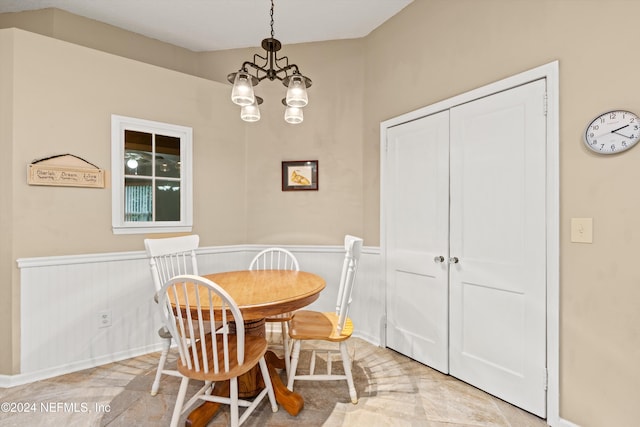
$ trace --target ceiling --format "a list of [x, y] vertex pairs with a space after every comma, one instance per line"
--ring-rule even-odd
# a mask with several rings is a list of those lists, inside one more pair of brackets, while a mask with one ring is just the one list
[[[0, 13], [25, 11], [52, 7], [99, 21], [194, 51], [209, 51], [259, 46], [262, 39], [270, 37], [270, 0], [0, 0]], [[414, 0], [275, 0], [274, 17], [275, 38], [286, 44], [364, 37]]]

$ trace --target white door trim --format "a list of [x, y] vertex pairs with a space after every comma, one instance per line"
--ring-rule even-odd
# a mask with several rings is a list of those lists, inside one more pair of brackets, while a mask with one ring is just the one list
[[[547, 185], [546, 189], [547, 219], [546, 237], [547, 245], [547, 359], [548, 380], [547, 401], [547, 423], [552, 426], [558, 426], [560, 421], [559, 412], [559, 283], [559, 183], [559, 62], [555, 61], [473, 90], [382, 122], [380, 126], [381, 177], [380, 182], [385, 182], [384, 172], [386, 168], [385, 152], [388, 128], [466, 103], [483, 97], [540, 79], [545, 77], [547, 84], [547, 127], [546, 131], [547, 143]], [[384, 254], [386, 249], [386, 236], [384, 212], [385, 199], [384, 188], [382, 185], [380, 195], [381, 253]], [[382, 333], [382, 345], [386, 344]], [[382, 265], [385, 272], [387, 265]]]

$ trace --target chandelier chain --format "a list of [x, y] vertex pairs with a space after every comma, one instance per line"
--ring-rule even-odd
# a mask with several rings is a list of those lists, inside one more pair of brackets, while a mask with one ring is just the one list
[[271, 38], [274, 38], [274, 0], [271, 0], [270, 18], [271, 18], [270, 22], [271, 30]]

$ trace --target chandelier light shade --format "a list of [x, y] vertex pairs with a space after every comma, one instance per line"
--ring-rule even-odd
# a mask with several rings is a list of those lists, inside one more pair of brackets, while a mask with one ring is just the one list
[[251, 105], [255, 103], [255, 97], [251, 80], [251, 76], [246, 72], [235, 73], [231, 98], [234, 103], [243, 107]]
[[295, 75], [290, 78], [287, 92], [286, 101], [286, 105], [293, 107], [305, 107], [308, 103], [308, 98], [305, 84], [301, 75]]
[[282, 99], [282, 103], [285, 105], [285, 109], [284, 118], [287, 123], [294, 124], [299, 124], [304, 120], [302, 107], [299, 107], [288, 105], [286, 99]]
[[302, 108], [298, 107], [294, 107], [288, 106], [285, 110], [285, 116], [284, 114], [285, 120], [286, 122], [292, 124], [298, 124], [302, 122], [303, 120], [303, 112]]
[[241, 111], [241, 120], [249, 122], [254, 122], [260, 120], [260, 114], [259, 105], [263, 102], [262, 98], [256, 96], [253, 104], [242, 106]]
[[[287, 87], [286, 98], [282, 100], [286, 107], [285, 114], [285, 120], [289, 123], [301, 123], [303, 119], [302, 108], [308, 104], [307, 88], [311, 86], [312, 80], [303, 75], [296, 64], [290, 64], [287, 56], [279, 57], [277, 53], [282, 47], [281, 42], [274, 38], [274, 0], [271, 0], [270, 17], [271, 37], [262, 40], [261, 46], [266, 51], [264, 56], [255, 53], [252, 61], [245, 61], [237, 72], [230, 73], [227, 77], [228, 81], [233, 84], [231, 98], [234, 103], [242, 107], [241, 112], [241, 119], [247, 121], [256, 121], [260, 119], [260, 115], [258, 107], [262, 100], [254, 95], [254, 87], [266, 78], [271, 81], [280, 80]], [[256, 98], [261, 100], [256, 103]]]

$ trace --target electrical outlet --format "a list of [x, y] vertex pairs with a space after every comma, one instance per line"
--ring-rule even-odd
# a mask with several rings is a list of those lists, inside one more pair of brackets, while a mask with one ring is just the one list
[[109, 310], [103, 310], [105, 311], [100, 311], [98, 314], [98, 322], [99, 328], [109, 327], [112, 326], [112, 318], [111, 311]]

